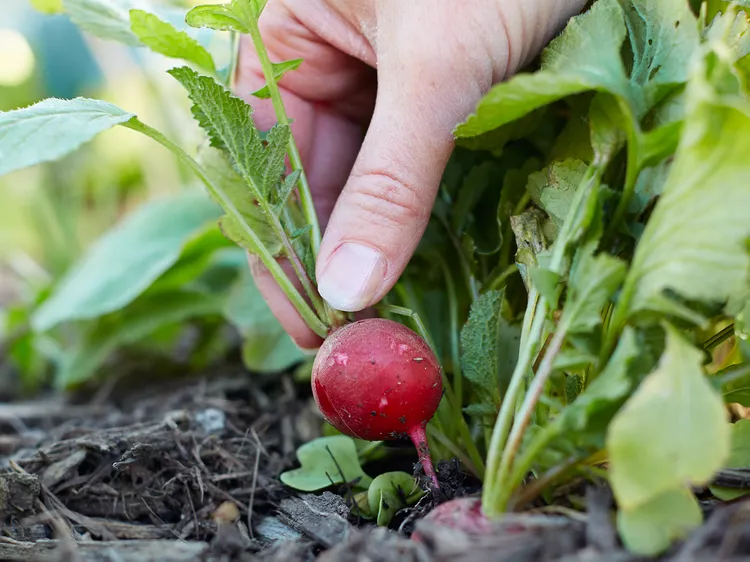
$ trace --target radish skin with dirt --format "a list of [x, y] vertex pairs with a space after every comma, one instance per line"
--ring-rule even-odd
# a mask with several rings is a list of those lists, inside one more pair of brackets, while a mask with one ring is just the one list
[[327, 421], [344, 434], [364, 440], [390, 440], [408, 437], [414, 444], [425, 473], [437, 489], [438, 481], [429, 452], [426, 435], [426, 425], [437, 409], [443, 394], [442, 372], [437, 359], [427, 343], [417, 334], [402, 324], [386, 319], [368, 319], [351, 323], [336, 330], [326, 339], [316, 356], [312, 373], [312, 389], [315, 400]]

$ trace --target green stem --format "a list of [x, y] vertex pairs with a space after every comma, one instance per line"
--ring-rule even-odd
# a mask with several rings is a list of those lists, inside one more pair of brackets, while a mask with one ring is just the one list
[[[302, 210], [308, 223], [311, 227], [311, 240], [313, 256], [317, 258], [321, 240], [321, 232], [308, 181], [294, 136], [290, 134], [288, 147], [288, 151], [292, 168], [300, 172], [298, 184]], [[247, 24], [267, 85], [278, 122], [283, 125], [289, 126], [290, 124], [273, 71], [273, 67], [266, 48], [262, 40], [257, 18], [248, 18]]]
[[639, 141], [639, 126], [634, 117], [627, 103], [622, 100], [618, 97], [618, 102], [622, 111], [626, 117], [628, 142], [627, 143], [627, 151], [626, 176], [622, 194], [603, 240], [606, 246], [610, 243], [626, 214], [635, 189], [635, 185], [641, 168], [641, 153]]
[[507, 444], [500, 459], [498, 479], [505, 482], [498, 496], [498, 500], [501, 505], [506, 505], [514, 488], [515, 480], [513, 476], [506, 478], [510, 470], [516, 455], [521, 446], [524, 433], [529, 424], [535, 407], [544, 390], [545, 385], [553, 370], [554, 360], [562, 348], [567, 332], [566, 327], [560, 326], [553, 337], [530, 387], [511, 429]]
[[[536, 308], [527, 307], [527, 313], [532, 312], [533, 316], [526, 341], [522, 342], [518, 360], [505, 396], [494, 428], [488, 453], [487, 470], [488, 476], [486, 480], [482, 500], [482, 511], [489, 517], [497, 516], [505, 510], [509, 494], [507, 478], [509, 469], [508, 458], [515, 454], [515, 445], [509, 447], [513, 452], [505, 453], [517, 403], [524, 380], [541, 345], [549, 304], [543, 296], [539, 295]], [[562, 274], [568, 246], [573, 238], [579, 234], [574, 229], [580, 228], [575, 219], [584, 208], [589, 196], [599, 183], [603, 166], [591, 166], [579, 184], [567, 215], [554, 246], [549, 268], [553, 272]], [[524, 418], [527, 410], [531, 411], [540, 397], [531, 391], [519, 410], [519, 414]], [[524, 422], [519, 426], [519, 435], [523, 436]], [[543, 387], [543, 380], [539, 384]]]
[[512, 275], [519, 271], [516, 263], [510, 265], [506, 268], [498, 275], [488, 280], [487, 285], [487, 290], [495, 290], [501, 287], [506, 280]]
[[280, 265], [246, 222], [231, 200], [218, 185], [214, 184], [200, 165], [180, 147], [156, 130], [134, 118], [126, 122], [123, 126], [146, 135], [169, 150], [191, 169], [221, 205], [227, 213], [235, 219], [253, 245], [252, 251], [258, 255], [263, 263], [301, 316], [315, 333], [322, 337], [326, 337], [328, 333], [328, 328], [320, 319], [305, 301], [284, 272]]

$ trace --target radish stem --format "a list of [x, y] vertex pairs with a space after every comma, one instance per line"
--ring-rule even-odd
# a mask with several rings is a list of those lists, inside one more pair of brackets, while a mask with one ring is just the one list
[[431, 479], [435, 490], [440, 489], [437, 475], [433, 466], [427, 441], [427, 437], [424, 424], [419, 424], [409, 430], [408, 434], [414, 445], [418, 453], [418, 457], [426, 475]]

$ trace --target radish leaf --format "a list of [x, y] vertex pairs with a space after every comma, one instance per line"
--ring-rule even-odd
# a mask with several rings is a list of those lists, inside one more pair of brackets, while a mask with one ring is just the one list
[[0, 113], [0, 175], [16, 170], [44, 162], [58, 159], [72, 152], [101, 132], [130, 120], [135, 115], [104, 101], [81, 98], [66, 100], [50, 98], [25, 108]]
[[[746, 209], [750, 208], [750, 191], [747, 187], [747, 154], [750, 149], [750, 104], [715, 91], [707, 81], [707, 62], [702, 65], [689, 88], [689, 118], [685, 123], [681, 141], [662, 194], [637, 246], [624, 291], [626, 298], [619, 305], [630, 313], [640, 310], [675, 311], [676, 303], [667, 301], [664, 292], [669, 289], [682, 298], [712, 304], [737, 306], [747, 293], [750, 259], [746, 244], [750, 231]], [[715, 73], [728, 70], [708, 54]]]
[[317, 438], [297, 448], [297, 457], [300, 463], [301, 467], [280, 474], [280, 479], [286, 485], [298, 490], [311, 492], [324, 489], [336, 484], [347, 483], [359, 488], [368, 488], [373, 480], [365, 474], [361, 466], [354, 441], [348, 436], [338, 435]]
[[679, 487], [664, 492], [654, 497], [644, 504], [631, 509], [619, 511], [617, 517], [617, 528], [626, 546], [632, 553], [647, 556], [654, 556], [666, 550], [674, 540], [686, 537], [694, 529], [700, 525], [703, 519], [701, 508], [689, 488]]
[[610, 465], [610, 481], [619, 506], [626, 510], [632, 510], [685, 483], [701, 484], [707, 482], [728, 458], [730, 446], [729, 426], [723, 401], [708, 381], [702, 368], [703, 354], [688, 343], [675, 329], [668, 325], [666, 349], [656, 369], [648, 375], [611, 422], [607, 437]]
[[163, 21], [156, 15], [140, 10], [130, 10], [130, 16], [131, 28], [143, 44], [155, 52], [174, 58], [183, 59], [196, 65], [212, 73], [216, 71], [215, 63], [211, 55], [199, 42], [184, 31], [178, 30], [169, 23]]
[[470, 137], [485, 133], [522, 117], [535, 109], [567, 96], [590, 90], [608, 91], [630, 100], [630, 89], [620, 54], [620, 50], [626, 35], [626, 30], [621, 9], [616, 0], [599, 0], [587, 12], [572, 19], [559, 37], [552, 41], [543, 54], [542, 69], [532, 74], [519, 74], [507, 81], [496, 84], [477, 106], [476, 112], [456, 128], [455, 133], [458, 137]]

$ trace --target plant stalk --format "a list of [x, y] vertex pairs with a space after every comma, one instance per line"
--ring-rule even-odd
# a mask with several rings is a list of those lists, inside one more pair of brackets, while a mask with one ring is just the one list
[[[294, 136], [290, 135], [288, 146], [288, 152], [293, 170], [298, 170], [300, 174], [298, 185], [302, 210], [307, 221], [311, 226], [311, 232], [310, 237], [312, 246], [313, 256], [317, 258], [321, 240], [321, 232], [308, 181]], [[263, 43], [257, 18], [248, 18], [247, 24], [267, 85], [278, 122], [289, 127], [290, 123], [273, 71], [273, 66], [264, 43]]]
[[204, 184], [208, 190], [221, 204], [225, 211], [237, 221], [254, 245], [252, 249], [258, 256], [301, 316], [315, 333], [322, 337], [326, 337], [328, 333], [328, 328], [314, 312], [291, 282], [277, 261], [268, 251], [252, 229], [248, 226], [241, 214], [223, 191], [220, 186], [213, 184], [201, 166], [181, 148], [170, 140], [157, 130], [141, 122], [136, 117], [126, 122], [123, 126], [146, 135], [169, 150], [188, 166]]

